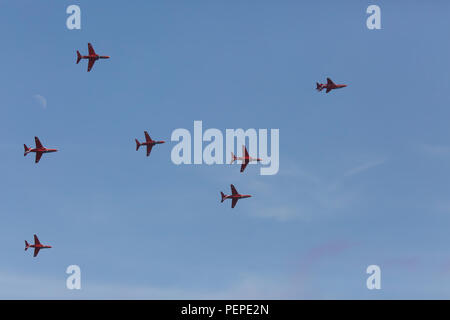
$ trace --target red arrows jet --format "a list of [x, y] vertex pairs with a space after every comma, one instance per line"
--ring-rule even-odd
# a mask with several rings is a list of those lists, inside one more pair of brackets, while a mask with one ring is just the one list
[[252, 195], [243, 195], [239, 194], [233, 184], [231, 184], [231, 189], [232, 195], [225, 195], [222, 191], [221, 194], [221, 203], [226, 199], [232, 199], [231, 209], [232, 208], [234, 208], [237, 203], [239, 199], [252, 197], [250, 196]]
[[38, 163], [43, 153], [50, 153], [59, 151], [56, 149], [48, 149], [44, 147], [43, 146], [37, 136], [35, 139], [36, 148], [28, 148], [24, 143], [24, 150], [25, 148], [24, 155], [25, 156], [31, 152], [36, 152], [35, 163]]
[[37, 236], [35, 234], [34, 236], [34, 245], [30, 245], [25, 239], [25, 250], [26, 252], [28, 248], [34, 248], [34, 253], [33, 257], [36, 257], [41, 249], [52, 248], [52, 246], [42, 245], [39, 240]]
[[321, 91], [325, 88], [326, 88], [326, 93], [329, 93], [331, 90], [336, 89], [347, 87], [347, 85], [343, 84], [336, 84], [329, 78], [327, 78], [327, 84], [324, 84], [316, 83], [316, 90]]
[[259, 162], [263, 160], [259, 158], [254, 158], [250, 157], [248, 152], [245, 146], [242, 147], [243, 151], [242, 152], [243, 156], [241, 157], [236, 157], [232, 151], [231, 154], [232, 160], [230, 164], [234, 164], [232, 163], [237, 160], [242, 160], [241, 169], [240, 167], [240, 172], [244, 172], [245, 169], [249, 162], [254, 161], [255, 161]]
[[166, 142], [164, 141], [156, 141], [152, 140], [147, 131], [144, 131], [146, 141], [141, 143], [136, 139], [135, 138], [136, 144], [136, 151], [138, 150], [140, 146], [145, 145], [147, 146], [147, 157], [149, 156], [154, 145], [158, 144], [162, 144]]
[[88, 43], [88, 48], [89, 54], [86, 56], [82, 56], [78, 50], [77, 53], [77, 64], [79, 63], [81, 59], [89, 59], [87, 72], [88, 71], [89, 72], [92, 68], [93, 67], [95, 62], [100, 59], [108, 59], [111, 57], [109, 56], [101, 56], [95, 53], [93, 46], [92, 47], [91, 43]]

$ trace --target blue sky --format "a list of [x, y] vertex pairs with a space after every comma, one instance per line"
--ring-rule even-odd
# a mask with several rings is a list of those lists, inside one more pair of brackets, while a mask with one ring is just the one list
[[[0, 206], [0, 241], [3, 245], [0, 263], [0, 298], [59, 298], [66, 299], [95, 298], [178, 299], [213, 298], [334, 299], [450, 298], [450, 257], [448, 228], [450, 224], [450, 138], [448, 134], [450, 69], [448, 1], [258, 1], [131, 1], [1, 1], [0, 24], [2, 70], [0, 74], [1, 197]], [[280, 170], [276, 176], [260, 176], [258, 166], [251, 166], [241, 175], [238, 166], [174, 165], [170, 159], [172, 131], [180, 127], [193, 131], [193, 120], [202, 120], [204, 129], [275, 128], [280, 129]], [[23, 157], [23, 144], [32, 145], [36, 134], [46, 146], [60, 148], [59, 153], [47, 155], [35, 166], [33, 156]], [[111, 56], [110, 60], [97, 62], [89, 74], [85, 60], [76, 66], [76, 49], [85, 54], [90, 41], [98, 53]], [[254, 195], [231, 210], [229, 203], [220, 204], [220, 191], [229, 192], [229, 183], [234, 183], [240, 192]], [[135, 150], [134, 137], [142, 140], [145, 129], [156, 139], [169, 141], [155, 147], [150, 158]], [[23, 251], [24, 239], [31, 240], [34, 233], [54, 249], [42, 251], [36, 259]], [[373, 3], [381, 6], [382, 30], [369, 31], [366, 27], [366, 8]], [[74, 264], [81, 266], [82, 290], [66, 290], [66, 267]], [[366, 268], [375, 263], [382, 269], [382, 290], [366, 289]], [[81, 6], [82, 30], [66, 29], [66, 8], [73, 3]], [[324, 82], [327, 77], [350, 86], [329, 94], [315, 92], [315, 81]]]

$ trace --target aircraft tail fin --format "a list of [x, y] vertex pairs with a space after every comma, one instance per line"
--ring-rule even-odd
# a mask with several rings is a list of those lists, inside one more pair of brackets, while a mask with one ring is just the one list
[[25, 251], [30, 247], [29, 243], [25, 240]]
[[226, 196], [225, 195], [222, 191], [221, 193], [221, 203], [224, 201]]
[[82, 58], [82, 57], [79, 51], [77, 51], [77, 62], [76, 63], [78, 64]]
[[29, 148], [24, 144], [24, 156], [26, 156], [29, 152]]
[[316, 90], [321, 91], [323, 88], [323, 86], [317, 82], [316, 83]]
[[232, 163], [237, 160], [237, 157], [233, 154], [235, 153], [231, 152], [231, 159], [232, 159], [230, 164], [234, 164]]
[[140, 146], [141, 146], [140, 142], [136, 139], [135, 138], [136, 146], [136, 150], [137, 152]]

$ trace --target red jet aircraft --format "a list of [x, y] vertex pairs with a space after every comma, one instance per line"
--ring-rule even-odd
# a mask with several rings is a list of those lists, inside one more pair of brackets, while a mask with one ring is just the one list
[[136, 139], [135, 138], [136, 144], [136, 152], [142, 144], [147, 146], [147, 157], [149, 156], [154, 145], [159, 144], [165, 143], [165, 141], [156, 141], [152, 140], [147, 131], [144, 131], [146, 141], [141, 143]]
[[244, 146], [242, 146], [242, 153], [243, 157], [236, 157], [232, 151], [231, 156], [231, 164], [237, 160], [242, 160], [241, 169], [241, 173], [242, 171], [243, 173], [249, 162], [254, 161], [255, 161], [259, 162], [263, 160], [259, 158], [253, 158], [249, 155], [246, 147]]
[[238, 157], [233, 154], [233, 152], [231, 152], [231, 155], [232, 159], [231, 163], [232, 165], [234, 161], [238, 160], [242, 160], [241, 169], [240, 167], [240, 172], [243, 172], [250, 161], [255, 161], [259, 162], [263, 160], [259, 158], [254, 158], [250, 157], [248, 152], [245, 146], [242, 147], [243, 151], [242, 152], [243, 156], [242, 157]]
[[325, 88], [326, 88], [326, 93], [328, 93], [332, 90], [346, 87], [348, 85], [342, 84], [336, 84], [329, 78], [327, 78], [327, 84], [324, 84], [316, 83], [316, 90], [321, 91]]
[[252, 195], [243, 195], [239, 194], [233, 184], [231, 184], [231, 190], [232, 194], [230, 195], [225, 195], [222, 191], [221, 194], [221, 203], [226, 199], [232, 199], [231, 209], [232, 208], [234, 208], [237, 203], [239, 199], [252, 197], [250, 196]]
[[35, 234], [34, 236], [34, 245], [30, 245], [25, 239], [25, 250], [26, 252], [28, 248], [34, 248], [34, 253], [33, 257], [36, 257], [41, 249], [52, 248], [52, 246], [42, 245], [39, 240], [37, 236]]
[[86, 56], [82, 56], [78, 50], [77, 53], [77, 64], [79, 63], [81, 59], [89, 59], [87, 72], [88, 71], [89, 72], [92, 68], [95, 62], [100, 59], [108, 59], [111, 57], [107, 56], [101, 56], [95, 53], [93, 46], [92, 47], [91, 43], [88, 43], [88, 48], [89, 54]]
[[35, 163], [38, 163], [43, 153], [50, 153], [59, 151], [56, 149], [48, 149], [44, 147], [43, 146], [37, 136], [35, 139], [36, 148], [28, 148], [24, 143], [24, 150], [25, 148], [24, 156], [31, 152], [36, 152]]

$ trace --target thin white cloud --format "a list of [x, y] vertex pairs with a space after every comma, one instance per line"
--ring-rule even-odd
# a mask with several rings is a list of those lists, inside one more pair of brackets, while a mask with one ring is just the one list
[[37, 94], [33, 96], [33, 97], [40, 106], [44, 109], [48, 108], [47, 107], [47, 100], [44, 96]]
[[298, 209], [286, 205], [282, 206], [265, 208], [255, 208], [255, 210], [252, 210], [252, 215], [260, 217], [268, 218], [272, 218], [281, 222], [284, 222], [299, 218], [301, 215], [296, 211], [300, 211]]
[[423, 144], [419, 144], [418, 147], [420, 151], [427, 154], [436, 156], [449, 155], [450, 153], [450, 146], [444, 145], [439, 145]]
[[88, 282], [81, 279], [81, 290], [70, 290], [66, 288], [66, 275], [55, 278], [6, 272], [0, 272], [0, 299], [182, 299], [198, 299], [202, 300], [209, 299], [293, 299], [302, 297], [297, 290], [292, 290], [290, 283], [283, 279], [270, 279], [266, 277], [250, 275], [244, 275], [231, 286], [217, 289], [191, 290], [184, 288], [129, 285], [117, 283], [105, 284]]
[[[258, 202], [251, 199], [238, 204], [238, 209], [244, 205], [249, 209], [243, 210], [250, 216], [266, 219], [271, 219], [278, 222], [284, 223], [292, 221], [302, 221], [306, 222], [333, 216], [337, 212], [356, 205], [361, 199], [362, 195], [360, 190], [347, 186], [344, 182], [346, 177], [353, 176], [383, 164], [387, 161], [384, 157], [376, 159], [353, 168], [347, 171], [341, 171], [335, 174], [338, 177], [334, 179], [318, 175], [312, 170], [305, 169], [300, 163], [288, 160], [277, 176], [268, 177], [241, 175], [237, 169], [231, 179], [230, 174], [223, 172], [219, 179], [216, 174], [213, 178], [223, 184], [222, 191], [229, 191], [229, 182], [232, 181], [240, 192], [253, 194], [254, 198], [259, 197]], [[288, 188], [280, 188], [281, 185]]]
[[372, 161], [371, 161], [355, 167], [345, 172], [344, 176], [346, 177], [356, 175], [373, 168], [381, 165], [385, 163], [386, 161], [386, 159], [380, 159]]

